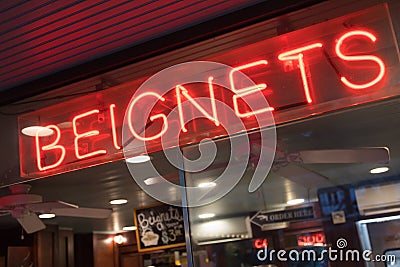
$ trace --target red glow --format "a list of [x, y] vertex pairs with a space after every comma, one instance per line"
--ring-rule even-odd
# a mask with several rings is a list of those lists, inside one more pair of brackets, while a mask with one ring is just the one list
[[238, 98], [240, 97], [244, 97], [246, 96], [254, 93], [254, 91], [248, 91], [244, 93], [242, 93], [239, 95], [233, 95], [233, 103], [236, 116], [243, 118], [254, 115], [262, 113], [267, 112], [273, 111], [275, 109], [272, 107], [268, 107], [243, 113], [240, 112], [238, 104]]
[[306, 246], [323, 245], [326, 243], [325, 236], [323, 232], [315, 232], [317, 233], [303, 234], [298, 237], [298, 246]]
[[351, 31], [344, 34], [339, 38], [335, 47], [335, 51], [338, 57], [346, 61], [372, 61], [377, 63], [379, 67], [379, 73], [374, 79], [369, 82], [361, 84], [357, 84], [350, 82], [344, 75], [340, 79], [344, 85], [350, 88], [359, 90], [360, 89], [365, 89], [370, 87], [381, 81], [384, 76], [385, 72], [385, 65], [379, 57], [371, 55], [356, 55], [358, 56], [352, 55], [353, 56], [344, 55], [341, 50], [341, 47], [346, 39], [357, 36], [367, 37], [369, 39], [373, 42], [377, 40], [376, 36], [369, 32], [360, 30], [354, 30], [356, 31]]
[[246, 69], [267, 65], [269, 61], [265, 60], [260, 60], [246, 64], [236, 67], [230, 71], [229, 75], [231, 90], [236, 93], [233, 97], [233, 103], [236, 116], [243, 118], [262, 113], [272, 111], [275, 109], [272, 107], [268, 107], [243, 113], [240, 112], [238, 103], [238, 99], [252, 94], [258, 92], [256, 91], [261, 91], [267, 88], [267, 85], [264, 83], [257, 84], [253, 86], [237, 89], [234, 82], [233, 75], [236, 71], [240, 71]]
[[[178, 145], [196, 144], [204, 138], [217, 138], [226, 136], [228, 130], [217, 125], [231, 125], [235, 135], [243, 130], [253, 131], [270, 127], [273, 123], [280, 124], [375, 101], [400, 94], [396, 74], [399, 70], [397, 43], [393, 36], [385, 5], [379, 5], [370, 9], [341, 18], [328, 21], [261, 41], [258, 34], [252, 44], [231, 43], [231, 38], [221, 37], [220, 46], [213, 48], [213, 42], [195, 45], [193, 57], [203, 60], [216, 62], [235, 67], [224, 71], [210, 69], [204, 76], [208, 81], [191, 83], [178, 72], [173, 75], [172, 89], [165, 93], [159, 85], [163, 85], [162, 81], [144, 91], [141, 85], [147, 77], [141, 77], [120, 85], [18, 116], [19, 131], [28, 126], [53, 125], [54, 134], [45, 138], [19, 134], [21, 177], [38, 178], [124, 159], [122, 135], [133, 142], [128, 141], [130, 155], [149, 154]], [[184, 55], [179, 53], [161, 55], [154, 60], [167, 67], [168, 62], [178, 62]], [[369, 26], [361, 31], [344, 29], [342, 23], [349, 18], [357, 18], [357, 25]], [[150, 75], [152, 64], [143, 63], [150, 71], [140, 72]], [[242, 30], [228, 35], [242, 38]], [[264, 30], [255, 26], [254, 33]], [[274, 111], [273, 118], [268, 113]]]
[[138, 134], [135, 130], [132, 124], [132, 114], [133, 108], [138, 101], [143, 98], [147, 96], [152, 96], [157, 98], [159, 100], [164, 101], [166, 100], [162, 96], [157, 93], [153, 92], [146, 92], [136, 97], [131, 103], [128, 108], [128, 125], [131, 132], [134, 137], [140, 140], [145, 141], [149, 141], [154, 140], [159, 138], [167, 131], [168, 127], [167, 117], [163, 114], [159, 114], [150, 116], [150, 120], [153, 121], [159, 118], [163, 119], [163, 125], [162, 129], [159, 133], [154, 135], [150, 137], [144, 137]]
[[117, 140], [117, 132], [116, 128], [115, 117], [114, 110], [116, 106], [115, 104], [111, 104], [109, 107], [110, 112], [110, 116], [111, 120], [110, 119], [111, 124], [112, 134], [113, 139], [113, 143], [114, 147], [118, 150], [122, 148], [121, 147], [118, 143]]
[[267, 60], [258, 60], [260, 61], [253, 62], [246, 64], [233, 68], [229, 74], [230, 83], [231, 87], [231, 90], [239, 95], [248, 91], [253, 91], [262, 90], [267, 88], [267, 86], [265, 83], [257, 84], [258, 85], [237, 89], [235, 87], [235, 83], [233, 78], [233, 74], [237, 71], [240, 71], [246, 69], [251, 68], [262, 65], [266, 65], [268, 64]]
[[75, 154], [78, 159], [82, 159], [102, 154], [106, 154], [108, 152], [105, 150], [99, 150], [95, 151], [85, 154], [81, 155], [79, 152], [79, 140], [83, 138], [87, 138], [92, 136], [99, 135], [99, 131], [98, 130], [94, 130], [82, 133], [78, 133], [77, 126], [77, 120], [94, 114], [98, 114], [99, 110], [98, 109], [94, 109], [94, 110], [89, 111], [79, 115], [75, 116], [72, 121], [73, 123], [73, 129], [75, 137], [74, 140]]
[[212, 110], [213, 115], [211, 115], [200, 105], [190, 96], [186, 88], [181, 85], [177, 85], [176, 87], [176, 91], [177, 103], [179, 113], [179, 117], [182, 131], [187, 133], [187, 130], [185, 126], [183, 114], [182, 103], [181, 94], [195, 107], [208, 119], [212, 121], [217, 126], [221, 125], [220, 124], [217, 115], [215, 100], [213, 85], [212, 83], [213, 77], [209, 77], [208, 79], [209, 91], [210, 99]]
[[298, 61], [303, 85], [304, 92], [308, 103], [312, 103], [314, 101], [311, 97], [310, 91], [307, 79], [306, 71], [305, 67], [303, 51], [304, 52], [308, 50], [316, 48], [320, 48], [323, 46], [322, 43], [315, 43], [310, 45], [309, 45], [292, 50], [282, 53], [278, 55], [278, 59], [282, 61], [291, 60], [296, 60]]
[[254, 248], [258, 249], [262, 249], [268, 246], [268, 241], [265, 237], [265, 239], [258, 239], [254, 240], [253, 244]]
[[[51, 144], [47, 145], [41, 147], [40, 145], [39, 134], [41, 130], [37, 131], [35, 136], [36, 154], [37, 162], [37, 166], [40, 171], [43, 171], [54, 168], [60, 165], [63, 161], [65, 157], [66, 153], [66, 149], [61, 145], [57, 145], [60, 140], [61, 136], [60, 128], [54, 125], [48, 125], [50, 126], [45, 126], [45, 128], [53, 129], [55, 131], [56, 135], [56, 139]], [[45, 166], [42, 166], [41, 151], [46, 151], [55, 150], [58, 149], [61, 151], [61, 155], [59, 159], [53, 164]]]

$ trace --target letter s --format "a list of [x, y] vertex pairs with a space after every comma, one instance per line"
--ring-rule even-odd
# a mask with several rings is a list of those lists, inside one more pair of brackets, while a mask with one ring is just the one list
[[346, 55], [341, 51], [341, 47], [346, 40], [351, 37], [358, 36], [366, 37], [373, 42], [375, 42], [377, 38], [371, 33], [366, 31], [360, 30], [354, 30], [356, 31], [351, 31], [344, 34], [339, 38], [335, 47], [335, 51], [338, 57], [343, 60], [348, 61], [372, 61], [379, 65], [379, 72], [377, 76], [372, 80], [366, 83], [358, 84], [351, 82], [344, 76], [340, 77], [342, 83], [348, 87], [352, 89], [360, 90], [361, 89], [365, 89], [370, 87], [381, 81], [385, 73], [385, 65], [383, 61], [379, 57], [371, 55], [351, 55], [353, 56]]

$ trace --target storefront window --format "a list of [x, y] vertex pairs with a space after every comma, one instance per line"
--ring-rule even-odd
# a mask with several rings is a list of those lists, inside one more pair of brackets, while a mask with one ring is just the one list
[[[13, 177], [0, 186], [30, 182], [34, 194], [57, 201], [51, 207], [79, 203], [81, 216], [76, 219], [56, 217], [52, 222], [57, 229], [56, 236], [69, 227], [75, 231], [76, 250], [101, 242], [108, 252], [118, 250], [118, 262], [123, 266], [136, 265], [144, 267], [177, 266], [211, 267], [284, 266], [399, 266], [400, 179], [399, 175], [400, 137], [399, 94], [400, 61], [396, 28], [398, 3], [373, 3], [351, 4], [334, 2], [324, 3], [267, 21], [262, 21], [230, 33], [161, 55], [109, 73], [111, 78], [121, 78], [120, 85], [43, 108], [18, 116], [18, 123], [21, 177]], [[22, 226], [25, 232], [36, 233], [45, 228], [37, 219], [34, 229], [25, 228], [24, 216], [47, 211], [43, 209], [33, 209], [24, 202], [18, 213], [6, 206], [3, 213]], [[141, 86], [146, 79], [173, 66], [179, 70], [146, 87]], [[85, 223], [82, 218], [96, 219], [89, 209], [98, 207], [111, 215], [101, 221]], [[118, 233], [122, 231], [124, 226], [131, 226], [129, 234], [110, 238], [104, 229]], [[126, 206], [110, 206], [108, 201], [126, 196]], [[202, 80], [187, 80], [193, 70], [201, 70]], [[30, 239], [24, 243], [34, 246], [34, 239]], [[92, 232], [89, 239], [80, 232]], [[165, 92], [160, 89], [165, 83], [169, 86]], [[206, 59], [208, 68], [200, 68]], [[101, 249], [93, 253], [95, 257], [101, 254]]]
[[[387, 217], [398, 213], [397, 203], [398, 171], [395, 166], [397, 159], [399, 118], [393, 111], [400, 102], [396, 99], [339, 112], [277, 127], [278, 145], [273, 165], [262, 186], [253, 193], [248, 193], [248, 185], [255, 166], [263, 162], [257, 162], [257, 132], [249, 136], [253, 150], [249, 165], [237, 186], [224, 197], [205, 206], [189, 208], [193, 255], [197, 266], [253, 266], [273, 264], [279, 266], [323, 266], [343, 264], [345, 255], [341, 264], [339, 253], [336, 260], [325, 253], [330, 249], [347, 251], [353, 249], [359, 251], [361, 260], [354, 260], [354, 264], [368, 263], [372, 266], [383, 266], [382, 263], [370, 263], [361, 258], [363, 250], [373, 250], [371, 257], [388, 254], [399, 246], [396, 238], [398, 217]], [[208, 183], [208, 192], [213, 192], [214, 180], [228, 164], [225, 153], [230, 149], [222, 149], [214, 164], [202, 172], [194, 174], [186, 173], [187, 184]], [[301, 258], [304, 250], [316, 255], [314, 260]], [[227, 139], [217, 142], [217, 147], [229, 147]], [[372, 171], [383, 167], [387, 168], [387, 172], [377, 173]], [[192, 154], [196, 147], [185, 148], [188, 154]], [[307, 157], [312, 150], [317, 155], [311, 159]]]

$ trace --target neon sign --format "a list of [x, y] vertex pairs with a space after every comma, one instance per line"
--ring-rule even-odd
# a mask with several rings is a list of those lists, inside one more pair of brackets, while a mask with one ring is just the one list
[[265, 237], [265, 239], [255, 239], [253, 242], [253, 247], [257, 249], [262, 249], [268, 246], [268, 241]]
[[326, 241], [325, 236], [323, 232], [313, 232], [315, 233], [302, 234], [298, 236], [297, 240], [298, 246], [321, 246], [326, 244]]
[[310, 94], [310, 91], [308, 83], [308, 79], [306, 73], [306, 68], [304, 58], [304, 52], [308, 50], [316, 48], [320, 48], [323, 46], [322, 43], [315, 43], [310, 45], [309, 45], [285, 52], [278, 55], [279, 60], [283, 61], [288, 60], [294, 60], [298, 61], [298, 67], [300, 71], [301, 75], [301, 78], [305, 95], [307, 100], [307, 103], [312, 103], [313, 101]]
[[[35, 137], [36, 154], [37, 166], [38, 170], [43, 171], [54, 168], [60, 165], [63, 161], [65, 157], [66, 153], [65, 147], [61, 145], [57, 145], [60, 139], [61, 135], [59, 127], [58, 127], [54, 125], [45, 126], [45, 129], [51, 129], [55, 130], [56, 136], [55, 140], [50, 144], [42, 146], [40, 144], [39, 135], [41, 131], [42, 130], [37, 130]], [[55, 150], [53, 149], [58, 149], [62, 152], [59, 158], [55, 163], [44, 166], [42, 165], [41, 152], [42, 151]]]
[[[154, 87], [129, 102], [134, 91], [141, 85], [138, 80], [50, 107], [19, 116], [19, 131], [25, 127], [36, 125], [53, 130], [53, 135], [31, 137], [20, 134], [20, 156], [21, 176], [29, 178], [42, 177], [112, 161], [123, 159], [121, 134], [124, 114], [128, 114], [128, 127], [133, 141], [138, 140], [145, 141], [147, 150], [152, 152], [160, 150], [160, 138], [179, 139], [180, 144], [196, 143], [204, 138], [212, 138], [226, 135], [222, 122], [226, 122], [225, 110], [216, 103], [222, 103], [231, 108], [247, 130], [256, 129], [267, 126], [258, 124], [254, 117], [272, 111], [276, 122], [280, 123], [379, 99], [400, 93], [393, 89], [395, 78], [399, 73], [398, 51], [391, 32], [390, 21], [384, 6], [378, 6], [363, 12], [349, 15], [273, 38], [259, 41], [253, 44], [229, 50], [205, 59], [210, 61], [221, 62], [234, 68], [223, 76], [217, 78], [213, 72], [205, 74], [206, 83], [183, 84], [178, 81], [166, 95], [160, 95]], [[146, 109], [146, 101], [157, 101], [148, 120], [142, 118], [141, 111]], [[349, 29], [343, 27], [343, 22], [350, 18], [357, 19], [358, 24]], [[239, 73], [244, 73], [255, 82], [251, 85], [240, 77]], [[218, 87], [218, 79], [226, 79], [229, 88]], [[268, 101], [269, 106], [265, 106], [259, 99], [260, 95]], [[133, 154], [143, 154], [143, 148], [137, 147]], [[200, 114], [203, 119], [192, 119], [196, 114]], [[179, 135], [170, 134], [176, 129], [180, 129]], [[247, 103], [252, 103], [256, 108], [251, 110]], [[208, 102], [199, 101], [203, 97], [207, 97]], [[169, 117], [170, 112], [177, 114], [174, 118]], [[373, 22], [368, 21], [372, 14], [374, 18]], [[170, 146], [176, 144], [171, 141]]]

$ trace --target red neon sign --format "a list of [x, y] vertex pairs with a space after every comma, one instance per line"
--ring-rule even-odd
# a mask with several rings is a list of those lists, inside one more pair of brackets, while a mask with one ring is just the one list
[[98, 114], [100, 112], [97, 108], [93, 110], [89, 111], [75, 116], [72, 120], [74, 135], [75, 135], [74, 139], [75, 155], [77, 159], [82, 159], [95, 156], [98, 155], [105, 154], [108, 152], [107, 151], [103, 149], [85, 153], [86, 154], [81, 154], [79, 151], [81, 146], [79, 144], [79, 140], [83, 138], [90, 138], [90, 137], [99, 135], [100, 132], [97, 130], [92, 130], [81, 133], [78, 133], [78, 126], [77, 121], [89, 116]]
[[163, 125], [162, 130], [158, 133], [150, 137], [144, 137], [137, 133], [132, 124], [133, 120], [132, 113], [133, 115], [133, 108], [139, 100], [147, 96], [157, 97], [156, 98], [162, 101], [165, 101], [165, 98], [158, 94], [154, 92], [148, 92], [140, 95], [129, 105], [128, 110], [128, 116], [129, 128], [133, 136], [137, 139], [144, 141], [150, 141], [155, 140], [159, 138], [166, 132], [168, 128], [167, 117], [163, 114], [159, 114], [151, 116], [150, 119], [152, 122], [158, 119], [162, 119], [163, 123]]
[[121, 147], [118, 143], [117, 136], [117, 132], [115, 118], [115, 112], [114, 110], [116, 106], [115, 104], [111, 104], [109, 107], [110, 113], [110, 121], [111, 125], [110, 126], [112, 130], [113, 143], [114, 147], [116, 150], [120, 150], [121, 148]]
[[[54, 125], [49, 125], [44, 127], [50, 129], [55, 130], [56, 136], [55, 140], [51, 143], [47, 145], [41, 146], [40, 143], [39, 139], [40, 130], [36, 132], [35, 138], [36, 158], [37, 166], [38, 170], [43, 171], [50, 169], [56, 168], [58, 166], [62, 163], [64, 159], [66, 154], [66, 150], [64, 146], [60, 145], [58, 145], [59, 139], [60, 141], [61, 133], [59, 127], [58, 127]], [[48, 166], [43, 166], [42, 159], [42, 153], [45, 153], [45, 151], [58, 150], [56, 149], [60, 150], [61, 154], [56, 162], [52, 164], [46, 165]]]
[[372, 55], [344, 55], [341, 49], [343, 45], [347, 39], [365, 37], [369, 39], [373, 42], [377, 42], [377, 37], [370, 32], [363, 30], [358, 30], [354, 31], [351, 31], [344, 34], [339, 38], [335, 47], [335, 51], [338, 57], [346, 61], [372, 61], [379, 65], [379, 71], [377, 76], [369, 82], [361, 84], [356, 84], [349, 81], [344, 75], [340, 78], [343, 83], [348, 87], [354, 89], [364, 89], [372, 87], [383, 79], [385, 72], [385, 65], [382, 59], [376, 56]]
[[298, 246], [307, 246], [324, 245], [326, 242], [325, 236], [323, 232], [316, 232], [314, 233], [302, 234], [298, 236], [297, 240]]
[[265, 249], [263, 248], [268, 247], [268, 241], [265, 237], [265, 239], [257, 239], [253, 241], [253, 247], [257, 249]]
[[309, 45], [285, 52], [278, 55], [278, 59], [282, 61], [289, 60], [294, 60], [298, 61], [298, 65], [301, 75], [301, 77], [306, 98], [308, 103], [312, 103], [313, 101], [311, 97], [310, 89], [308, 83], [307, 79], [308, 80], [306, 72], [306, 68], [304, 60], [304, 53], [308, 50], [314, 49], [316, 48], [320, 48], [323, 46], [322, 43], [316, 43]]
[[[167, 138], [167, 147], [176, 145], [177, 138], [181, 144], [195, 143], [202, 139], [226, 135], [226, 132], [222, 126], [233, 122], [227, 121], [226, 110], [216, 104], [220, 101], [233, 110], [236, 117], [240, 119], [247, 130], [265, 127], [253, 118], [273, 111], [275, 121], [279, 123], [366, 102], [400, 93], [390, 89], [399, 70], [398, 53], [389, 27], [381, 26], [390, 23], [384, 6], [379, 6], [359, 14], [348, 15], [360, 22], [356, 29], [346, 29], [342, 26], [347, 17], [339, 18], [290, 33], [224, 52], [219, 55], [205, 59], [211, 61], [220, 62], [233, 67], [224, 77], [218, 77], [212, 72], [204, 74], [207, 82], [191, 84], [176, 83], [167, 94], [161, 95], [155, 87], [137, 96], [130, 102], [131, 97], [140, 84], [138, 80], [27, 114], [19, 116], [19, 128], [36, 125], [46, 127], [54, 131], [54, 135], [41, 137], [38, 133], [34, 138], [20, 134], [20, 144], [21, 176], [31, 178], [41, 177], [112, 161], [123, 159], [122, 149], [125, 145], [121, 138], [124, 115], [127, 111], [128, 121], [126, 126], [133, 142], [137, 140], [144, 141], [148, 152], [160, 151], [160, 138]], [[156, 100], [156, 104], [150, 112], [148, 120], [142, 116], [142, 112], [148, 108], [146, 103]], [[229, 88], [224, 88], [218, 85], [218, 79], [226, 79]], [[251, 84], [241, 78], [240, 71], [255, 81]], [[136, 147], [132, 154], [143, 154], [143, 147]], [[269, 106], [265, 106], [260, 100], [260, 96], [268, 100]], [[369, 22], [369, 16], [364, 14], [373, 14], [375, 24]], [[173, 120], [169, 116], [173, 109], [177, 113]], [[207, 102], [198, 101], [202, 97], [207, 97]], [[203, 118], [191, 120], [197, 114]], [[175, 134], [175, 129], [180, 129], [180, 136]], [[250, 109], [247, 103], [251, 103], [254, 108]]]
[[219, 126], [221, 124], [218, 120], [216, 107], [214, 91], [212, 82], [213, 78], [211, 75], [208, 79], [209, 95], [210, 100], [212, 109], [212, 115], [209, 114], [201, 105], [197, 103], [195, 99], [192, 98], [185, 87], [181, 85], [177, 85], [176, 88], [177, 108], [178, 106], [180, 125], [183, 132], [187, 132], [187, 128], [185, 127], [184, 118], [184, 114], [182, 106], [182, 99], [181, 95], [183, 95], [195, 108], [201, 112], [204, 116], [215, 124], [215, 126]]

